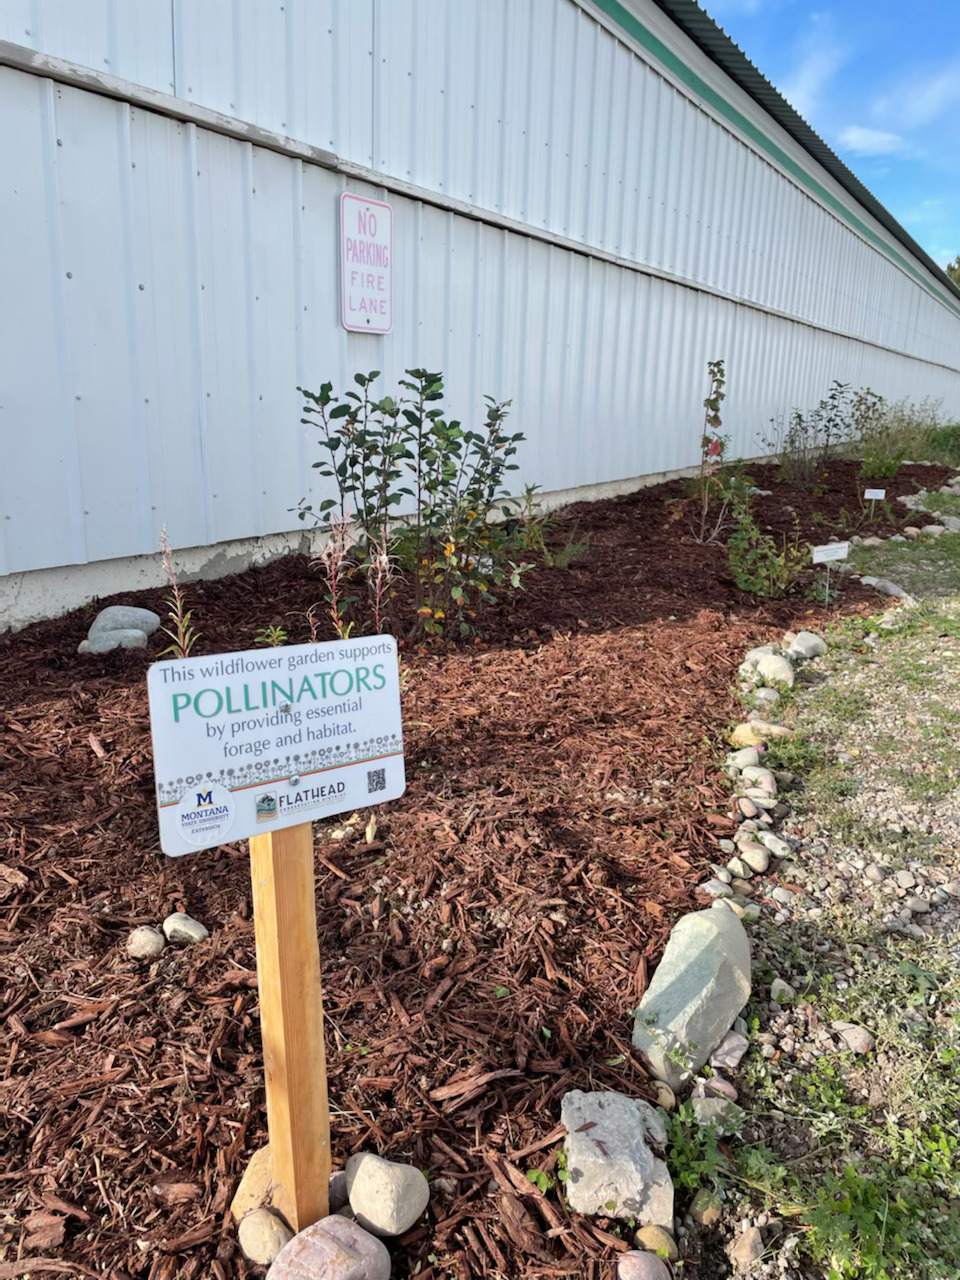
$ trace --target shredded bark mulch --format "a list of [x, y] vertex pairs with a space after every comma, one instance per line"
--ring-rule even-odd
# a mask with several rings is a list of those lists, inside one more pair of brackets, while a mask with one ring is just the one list
[[[335, 1162], [364, 1147], [427, 1169], [435, 1185], [428, 1218], [392, 1246], [395, 1277], [607, 1278], [624, 1240], [612, 1220], [579, 1218], [528, 1181], [528, 1169], [555, 1169], [560, 1097], [571, 1087], [653, 1095], [630, 1041], [630, 1019], [677, 915], [701, 904], [694, 893], [716, 838], [733, 830], [716, 761], [721, 733], [736, 714], [729, 690], [744, 648], [789, 625], [818, 626], [825, 614], [802, 595], [763, 603], [734, 589], [722, 548], [695, 545], [680, 482], [568, 511], [551, 536], [559, 544], [575, 524], [592, 546], [571, 569], [536, 568], [513, 604], [485, 618], [482, 643], [403, 647], [408, 794], [378, 811], [375, 840], [331, 841], [332, 822], [316, 826], [316, 881]], [[158, 648], [82, 658], [75, 653], [95, 610], [91, 608], [0, 638], [0, 945], [2, 949], [0, 1114], [0, 1279], [36, 1273], [163, 1280], [260, 1275], [240, 1255], [228, 1204], [252, 1152], [267, 1140], [246, 843], [172, 860], [159, 853], [144, 675]], [[251, 647], [259, 627], [281, 622], [293, 643], [308, 639], [305, 610], [322, 596], [319, 578], [304, 558], [293, 556], [259, 570], [187, 588], [204, 653]], [[837, 462], [816, 499], [757, 474], [775, 497], [757, 500], [761, 524], [790, 532], [792, 505], [806, 537], [846, 536], [839, 507], [856, 503], [856, 468]], [[210, 928], [210, 940], [143, 966], [127, 959], [124, 943], [133, 926], [159, 923], [172, 910], [186, 910]], [[909, 468], [886, 486], [891, 495], [941, 483], [947, 470]], [[850, 582], [832, 612], [875, 608], [879, 598]], [[896, 504], [858, 532], [890, 532], [908, 519]], [[166, 612], [161, 591], [116, 597]]]

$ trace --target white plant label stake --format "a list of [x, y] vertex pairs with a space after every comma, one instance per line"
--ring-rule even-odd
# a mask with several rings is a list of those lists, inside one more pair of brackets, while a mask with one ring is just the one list
[[830, 566], [831, 562], [844, 560], [848, 558], [850, 546], [849, 542], [823, 544], [812, 548], [812, 561], [814, 565], [821, 564], [826, 564], [826, 579], [825, 602], [829, 605], [830, 585]]
[[864, 499], [870, 501], [871, 505], [870, 517], [872, 522], [874, 518], [876, 501], [881, 501], [885, 500], [886, 494], [886, 489], [871, 489], [867, 488], [864, 493]]

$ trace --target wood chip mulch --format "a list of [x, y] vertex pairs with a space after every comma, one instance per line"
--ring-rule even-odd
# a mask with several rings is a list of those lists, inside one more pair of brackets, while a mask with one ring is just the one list
[[[375, 843], [331, 841], [332, 822], [317, 826], [316, 876], [335, 1162], [364, 1147], [427, 1169], [435, 1185], [428, 1218], [392, 1246], [395, 1277], [607, 1278], [623, 1241], [611, 1221], [580, 1218], [529, 1183], [527, 1170], [555, 1168], [560, 1097], [572, 1087], [653, 1095], [645, 1071], [630, 1049], [630, 1019], [677, 915], [700, 904], [694, 891], [716, 837], [731, 832], [716, 745], [735, 712], [729, 689], [744, 648], [788, 625], [817, 626], [823, 614], [801, 596], [771, 606], [734, 589], [720, 548], [694, 546], [677, 514], [684, 489], [678, 483], [570, 511], [592, 550], [569, 570], [536, 569], [512, 609], [488, 618], [482, 645], [404, 649], [408, 794], [379, 811]], [[246, 844], [169, 860], [158, 849], [144, 676], [150, 651], [78, 657], [92, 608], [0, 638], [0, 1021], [0, 1280], [37, 1273], [157, 1280], [259, 1276], [240, 1254], [228, 1204], [252, 1152], [267, 1140]], [[302, 612], [321, 595], [317, 577], [301, 556], [188, 590], [204, 653], [251, 647], [256, 629], [279, 620], [296, 643], [308, 637]], [[124, 943], [133, 926], [159, 923], [172, 910], [186, 910], [211, 929], [209, 941], [142, 966], [128, 959]], [[839, 609], [860, 610], [877, 598], [849, 583]], [[165, 611], [156, 590], [121, 597]], [[779, 491], [770, 520], [793, 495]]]

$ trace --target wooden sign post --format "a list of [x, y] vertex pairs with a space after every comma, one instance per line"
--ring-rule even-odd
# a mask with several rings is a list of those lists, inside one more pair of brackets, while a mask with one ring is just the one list
[[398, 656], [394, 637], [381, 636], [160, 661], [148, 670], [148, 685], [161, 848], [174, 857], [249, 837], [269, 1142], [253, 1157], [236, 1196], [249, 1206], [259, 1190], [297, 1233], [327, 1214], [331, 1156], [314, 870], [312, 821], [399, 798], [405, 788]]
[[251, 869], [272, 1186], [271, 1202], [297, 1233], [327, 1214], [331, 1159], [319, 952], [316, 919], [312, 825], [307, 823], [250, 838]]

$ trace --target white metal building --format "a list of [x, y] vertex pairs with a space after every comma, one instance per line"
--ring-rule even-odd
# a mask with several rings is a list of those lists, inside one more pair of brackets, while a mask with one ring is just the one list
[[[0, 0], [0, 626], [17, 625], [101, 594], [158, 582], [157, 539], [162, 523], [190, 569], [222, 573], [296, 544], [302, 531], [289, 510], [309, 489], [315, 452], [295, 388], [379, 367], [387, 390], [413, 364], [444, 370], [450, 408], [467, 420], [487, 393], [514, 400], [514, 426], [527, 434], [520, 476], [553, 491], [610, 491], [696, 462], [708, 359], [725, 358], [730, 384], [724, 419], [739, 454], [757, 454], [756, 433], [775, 411], [815, 404], [835, 377], [894, 397], [935, 397], [960, 418], [960, 292], [690, 0]], [[393, 332], [352, 334], [341, 325], [338, 208], [344, 190], [386, 201], [393, 207]]]

